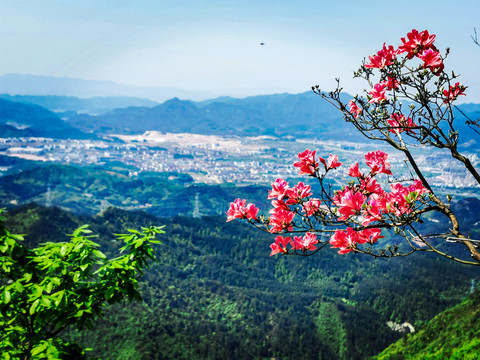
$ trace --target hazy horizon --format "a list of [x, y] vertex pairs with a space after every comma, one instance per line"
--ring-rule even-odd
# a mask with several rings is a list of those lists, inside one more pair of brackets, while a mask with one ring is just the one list
[[[480, 84], [477, 66], [480, 56], [480, 48], [473, 43], [471, 36], [479, 23], [476, 17], [480, 9], [480, 3], [471, 0], [458, 3], [432, 1], [386, 4], [377, 0], [360, 3], [350, 0], [338, 4], [322, 1], [313, 3], [303, 0], [294, 3], [284, 0], [273, 3], [264, 1], [149, 1], [100, 1], [88, 0], [77, 3], [54, 0], [42, 3], [31, 0], [19, 0], [14, 2], [1, 1], [0, 41], [4, 55], [0, 60], [0, 74], [28, 74], [90, 80], [111, 81], [123, 84], [146, 87], [172, 87], [219, 96], [244, 97], [254, 95], [277, 93], [300, 93], [308, 90], [314, 84], [319, 84], [322, 89], [329, 90], [335, 87], [335, 78], [340, 78], [345, 91], [352, 94], [361, 91], [366, 85], [360, 80], [352, 80], [353, 73], [360, 65], [363, 59], [380, 49], [383, 43], [398, 45], [401, 38], [414, 28], [421, 30], [427, 29], [437, 35], [437, 47], [443, 51], [450, 46], [451, 53], [446, 61], [446, 68], [462, 75], [459, 80], [469, 88], [463, 102], [480, 102]], [[448, 26], [439, 14], [448, 14]]]

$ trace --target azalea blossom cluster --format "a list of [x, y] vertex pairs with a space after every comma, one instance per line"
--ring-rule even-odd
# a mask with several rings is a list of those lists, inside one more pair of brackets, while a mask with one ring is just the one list
[[389, 131], [393, 133], [397, 132], [401, 133], [402, 132], [407, 131], [407, 133], [415, 134], [415, 131], [411, 129], [413, 128], [411, 127], [416, 127], [417, 125], [410, 117], [406, 117], [404, 114], [398, 113], [394, 113], [392, 114], [391, 115], [391, 119], [387, 120], [388, 124], [393, 128], [389, 130]]
[[[407, 38], [401, 38], [402, 44], [396, 49], [391, 45], [387, 47], [384, 42], [383, 48], [375, 55], [369, 57], [369, 63], [365, 64], [365, 68], [372, 68], [383, 69], [394, 64], [398, 55], [406, 52], [406, 58], [410, 60], [416, 57], [423, 61], [422, 68], [431, 70], [435, 75], [439, 75], [444, 68], [443, 60], [440, 53], [434, 45], [434, 43], [436, 36], [430, 33], [426, 30], [420, 32], [414, 28], [410, 33], [407, 34]], [[387, 86], [388, 81], [386, 81], [384, 86]]]
[[[382, 49], [368, 58], [368, 62], [363, 65], [363, 72], [369, 81], [374, 69], [378, 69], [380, 73], [380, 80], [372, 86], [371, 90], [367, 92], [367, 103], [362, 105], [374, 104], [381, 105], [390, 102], [386, 92], [393, 91], [393, 95], [397, 96], [400, 92], [407, 92], [407, 87], [412, 85], [410, 80], [418, 74], [419, 78], [424, 76], [422, 72], [427, 70], [435, 77], [440, 77], [444, 70], [444, 64], [442, 56], [434, 44], [436, 36], [426, 30], [420, 31], [414, 29], [401, 39], [401, 44], [396, 48], [391, 45], [384, 44]], [[385, 121], [385, 125], [392, 127], [391, 133], [406, 131], [410, 134], [415, 134], [413, 130], [409, 131], [408, 128], [414, 128], [418, 126], [412, 119], [400, 113], [390, 114], [392, 119]], [[447, 104], [457, 99], [459, 95], [464, 95], [466, 87], [457, 82], [453, 87], [448, 81], [442, 79], [441, 83], [446, 82], [448, 89], [439, 92], [439, 97], [443, 97], [443, 103]], [[355, 100], [350, 100], [348, 109], [355, 119], [359, 118], [365, 109]], [[422, 63], [417, 67], [408, 67], [408, 61], [418, 59]], [[407, 72], [401, 73], [406, 68]]]
[[287, 254], [290, 252], [286, 245], [290, 245], [291, 250], [300, 250], [305, 252], [308, 251], [313, 251], [317, 250], [316, 245], [320, 242], [318, 242], [316, 234], [308, 232], [302, 237], [300, 236], [294, 236], [293, 239], [290, 237], [284, 237], [279, 235], [275, 238], [275, 242], [270, 245], [271, 251], [272, 249], [270, 256], [280, 253]]
[[243, 219], [256, 220], [259, 210], [254, 204], [250, 204], [246, 205], [246, 200], [236, 199], [235, 202], [231, 203], [230, 207], [227, 213], [227, 222], [231, 221], [235, 219]]
[[[453, 157], [463, 163], [473, 176], [480, 182], [480, 176], [466, 157], [457, 151], [458, 135], [454, 128], [455, 113], [451, 104], [465, 93], [466, 87], [453, 80], [458, 76], [445, 72], [444, 58], [435, 45], [436, 35], [414, 29], [401, 39], [400, 45], [396, 47], [384, 43], [382, 48], [368, 59], [354, 75], [368, 81], [371, 90], [365, 90], [364, 96], [356, 96], [346, 105], [341, 96], [342, 89], [338, 83], [336, 91], [322, 92], [317, 84], [312, 90], [341, 111], [346, 121], [352, 124], [369, 139], [382, 140], [403, 153], [419, 179], [408, 182], [394, 180], [387, 153], [378, 150], [366, 153], [363, 166], [357, 162], [344, 169], [348, 180], [341, 188], [335, 190], [325, 177], [332, 171], [342, 171], [342, 164], [337, 155], [331, 154], [327, 157], [318, 156], [316, 152], [308, 149], [298, 154], [298, 160], [294, 164], [299, 174], [319, 182], [319, 190], [315, 191], [313, 183], [304, 180], [292, 185], [281, 177], [274, 181], [267, 197], [272, 206], [267, 214], [259, 216], [257, 207], [241, 199], [232, 202], [227, 213], [227, 221], [243, 219], [260, 229], [277, 236], [270, 246], [271, 255], [284, 254], [310, 255], [327, 246], [334, 248], [341, 254], [356, 252], [385, 257], [409, 254], [422, 249], [412, 238], [418, 239], [432, 251], [444, 256], [428, 239], [439, 234], [422, 235], [419, 227], [415, 226], [423, 214], [439, 211], [450, 219], [452, 227], [451, 234], [461, 238], [458, 222], [450, 208], [433, 191], [410, 150], [410, 141], [443, 149], [450, 149]], [[410, 249], [406, 252], [386, 243], [382, 249], [377, 245], [384, 229], [390, 229], [407, 240]], [[466, 245], [474, 258], [480, 263], [480, 252], [467, 241]]]
[[[373, 244], [383, 237], [378, 224], [395, 224], [398, 218], [409, 216], [416, 208], [417, 203], [428, 191], [418, 179], [406, 187], [400, 183], [391, 184], [390, 191], [385, 191], [375, 177], [380, 174], [392, 175], [388, 154], [380, 150], [366, 153], [365, 160], [368, 170], [361, 170], [358, 161], [348, 168], [348, 174], [354, 180], [343, 188], [332, 193], [322, 192], [319, 197], [313, 197], [311, 186], [300, 182], [291, 187], [286, 180], [280, 178], [274, 181], [268, 195], [272, 205], [267, 218], [258, 218], [258, 209], [252, 204], [246, 205], [246, 200], [237, 199], [231, 203], [227, 215], [227, 222], [236, 218], [246, 219], [255, 224], [262, 224], [269, 233], [288, 233], [309, 227], [304, 236], [284, 237], [279, 234], [271, 245], [271, 255], [279, 254], [300, 253], [306, 254], [310, 251], [317, 251], [316, 245], [326, 243], [318, 239], [312, 225], [316, 222], [326, 225], [341, 227], [345, 229], [336, 229], [328, 241], [331, 247], [339, 249], [341, 255], [355, 250], [358, 245]], [[337, 155], [330, 154], [327, 159], [316, 156], [316, 151], [306, 150], [298, 154], [298, 161], [293, 164], [299, 171], [299, 175], [307, 175], [318, 179], [322, 182], [327, 173], [342, 166]], [[295, 223], [295, 217], [301, 218]]]
[[444, 90], [443, 92], [444, 98], [445, 96], [444, 103], [448, 103], [452, 102], [457, 99], [457, 97], [461, 95], [465, 95], [464, 90], [465, 92], [466, 87], [457, 82], [454, 86], [450, 86], [448, 90]]

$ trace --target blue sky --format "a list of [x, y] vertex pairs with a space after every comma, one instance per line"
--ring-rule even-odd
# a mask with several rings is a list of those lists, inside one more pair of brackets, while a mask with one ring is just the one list
[[0, 60], [0, 74], [15, 73], [116, 81], [122, 83], [153, 86], [172, 86], [191, 90], [208, 91], [217, 95], [241, 96], [285, 92], [296, 93], [306, 91], [315, 83], [325, 90], [332, 89], [338, 76], [347, 92], [354, 93], [367, 86], [360, 80], [352, 80], [352, 74], [359, 66], [363, 58], [376, 52], [385, 43], [395, 45], [412, 29], [427, 30], [437, 35], [436, 45], [440, 49], [451, 48], [451, 54], [446, 62], [446, 67], [462, 75], [461, 82], [468, 86], [468, 97], [461, 99], [468, 102], [480, 102], [480, 83], [479, 79], [480, 47], [475, 46], [470, 37], [475, 26], [480, 32], [480, 1], [474, 1], [339, 1], [307, 0], [233, 1], [92, 0], [34, 0], [0, 0], [0, 41], [2, 53]]

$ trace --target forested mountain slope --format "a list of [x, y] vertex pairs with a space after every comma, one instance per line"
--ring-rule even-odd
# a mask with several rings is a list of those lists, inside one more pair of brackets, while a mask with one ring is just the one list
[[108, 256], [119, 246], [111, 237], [111, 233], [122, 233], [128, 228], [152, 225], [166, 225], [166, 233], [158, 250], [159, 262], [152, 266], [142, 280], [141, 289], [146, 302], [109, 308], [104, 319], [98, 322], [93, 329], [78, 333], [72, 330], [67, 336], [94, 350], [92, 355], [107, 359], [250, 359], [254, 358], [319, 359], [362, 359], [376, 354], [402, 335], [387, 327], [387, 320], [401, 323], [407, 321], [418, 327], [441, 311], [459, 302], [470, 290], [472, 280], [480, 277], [477, 270], [432, 257], [419, 255], [387, 261], [354, 255], [338, 255], [334, 250], [326, 249], [315, 256], [305, 258], [295, 257], [269, 256], [272, 237], [239, 223], [226, 223], [224, 217], [204, 217], [197, 219], [187, 217], [159, 218], [140, 212], [130, 212], [111, 208], [95, 216], [80, 216], [55, 208], [46, 208], [31, 205], [9, 210], [7, 225], [13, 232], [30, 234], [25, 238], [29, 245], [47, 241], [64, 241], [77, 225], [88, 223]]
[[128, 177], [128, 170], [123, 169], [109, 169], [98, 167], [81, 167], [53, 164], [45, 165], [26, 169], [18, 173], [0, 177], [0, 197], [4, 205], [13, 204], [37, 203], [58, 206], [73, 212], [94, 214], [110, 206], [128, 209], [142, 209], [157, 216], [166, 217], [178, 215], [193, 215], [196, 203], [198, 212], [202, 215], [219, 215], [224, 214], [228, 208], [229, 203], [237, 197], [265, 199], [263, 205], [267, 206], [266, 194], [268, 190], [265, 186], [253, 186], [235, 187], [231, 185], [209, 185], [194, 183], [192, 177], [186, 174], [176, 173], [142, 173], [136, 177]]
[[480, 293], [476, 292], [460, 304], [453, 307], [443, 312], [430, 321], [415, 334], [410, 334], [391, 345], [380, 354], [371, 360], [407, 360], [436, 359], [441, 360], [450, 359], [475, 360], [479, 358], [480, 352]]

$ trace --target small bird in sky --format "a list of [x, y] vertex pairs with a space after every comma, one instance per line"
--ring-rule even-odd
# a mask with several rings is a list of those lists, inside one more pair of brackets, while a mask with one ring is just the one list
[[266, 45], [262, 42], [259, 44], [262, 46]]

